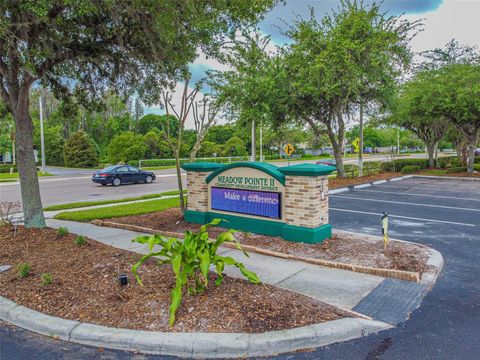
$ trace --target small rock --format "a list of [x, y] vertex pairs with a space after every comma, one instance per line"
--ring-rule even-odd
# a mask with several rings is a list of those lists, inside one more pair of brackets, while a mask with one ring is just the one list
[[194, 307], [189, 307], [188, 309], [188, 313], [191, 313], [194, 309]]
[[1, 265], [0, 268], [0, 273], [4, 272], [11, 268], [11, 265]]

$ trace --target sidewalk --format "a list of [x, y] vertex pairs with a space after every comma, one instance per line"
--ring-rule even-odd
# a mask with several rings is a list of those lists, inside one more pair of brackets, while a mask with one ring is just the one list
[[[302, 262], [271, 257], [253, 253], [247, 258], [240, 251], [222, 247], [220, 253], [230, 256], [244, 263], [247, 268], [257, 273], [261, 279], [263, 283], [269, 284], [301, 293], [341, 308], [352, 309], [385, 279], [381, 277], [307, 264]], [[92, 224], [52, 219], [47, 219], [47, 225], [54, 228], [67, 227], [71, 233], [75, 233], [86, 236], [102, 243], [122, 249], [144, 254], [148, 252], [147, 246], [130, 242], [133, 238], [146, 234], [120, 229], [97, 226]], [[224, 272], [233, 277], [244, 278], [236, 267], [226, 267]]]

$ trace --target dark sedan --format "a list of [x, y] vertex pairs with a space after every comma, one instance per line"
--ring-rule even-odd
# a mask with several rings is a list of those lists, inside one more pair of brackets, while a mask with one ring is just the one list
[[316, 164], [323, 165], [331, 166], [336, 167], [336, 163], [335, 159], [324, 159], [317, 161]]
[[151, 172], [142, 171], [135, 167], [128, 165], [116, 165], [112, 166], [109, 166], [101, 170], [94, 172], [92, 179], [93, 183], [99, 183], [103, 185], [111, 184], [114, 186], [118, 186], [122, 184], [129, 183], [139, 183], [137, 182], [151, 183], [156, 179], [155, 174]]

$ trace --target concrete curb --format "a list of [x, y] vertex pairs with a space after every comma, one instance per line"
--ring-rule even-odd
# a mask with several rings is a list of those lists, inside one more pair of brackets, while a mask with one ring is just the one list
[[384, 179], [371, 182], [364, 183], [362, 184], [352, 185], [345, 187], [329, 190], [328, 194], [335, 194], [347, 191], [351, 189], [360, 189], [375, 185], [383, 184], [389, 182], [393, 182], [406, 179], [412, 178], [418, 176], [416, 175], [406, 175], [404, 176], [391, 178], [389, 179]]
[[[301, 261], [316, 265], [345, 270], [378, 276], [422, 283], [424, 276], [432, 278], [431, 283], [434, 284], [443, 266], [443, 258], [441, 254], [435, 250], [424, 245], [400, 240], [390, 239], [394, 241], [417, 245], [427, 250], [430, 255], [425, 272], [421, 275], [420, 273], [408, 271], [391, 269], [377, 268], [360, 265], [356, 265], [320, 259], [302, 257], [270, 250], [250, 245], [242, 245], [242, 248], [247, 251], [285, 259]], [[185, 234], [168, 231], [160, 231], [135, 225], [103, 221], [104, 220], [93, 220], [91, 223], [95, 225], [116, 228], [144, 233], [159, 234], [168, 237], [182, 238]], [[362, 236], [373, 241], [383, 241], [382, 237], [361, 234]], [[341, 234], [343, 233], [352, 236], [359, 235], [355, 233], [335, 229], [334, 232]], [[235, 244], [224, 243], [222, 246], [227, 248], [236, 249]], [[431, 258], [437, 259], [441, 259], [441, 263], [439, 260], [431, 260]], [[431, 275], [427, 271], [432, 271]]]
[[334, 194], [344, 192], [349, 190], [349, 188], [347, 187], [342, 187], [344, 188], [333, 189], [328, 191], [329, 194]]
[[[419, 283], [424, 285], [431, 289], [436, 282], [442, 270], [443, 270], [444, 262], [443, 256], [436, 250], [423, 244], [417, 243], [396, 239], [390, 239], [390, 241], [403, 242], [401, 243], [413, 244], [419, 246], [423, 248], [429, 253], [429, 257], [426, 263], [426, 267], [419, 280]], [[383, 241], [383, 237], [379, 236], [367, 235], [363, 235], [368, 239], [375, 241]], [[354, 235], [355, 233], [347, 231], [341, 230], [334, 230], [339, 233], [344, 233], [350, 235]]]
[[19, 305], [5, 298], [0, 297], [0, 319], [14, 325], [37, 333], [91, 346], [123, 350], [138, 351], [145, 353], [193, 358], [234, 358], [250, 356], [272, 356], [281, 353], [294, 351], [309, 348], [314, 348], [361, 337], [384, 330], [392, 328], [389, 324], [372, 320], [356, 318], [346, 318], [292, 329], [259, 333], [181, 333], [142, 331], [129, 329], [114, 328], [64, 319], [47, 315]]
[[424, 175], [412, 175], [413, 177], [418, 178], [428, 178], [432, 179], [451, 180], [470, 181], [480, 181], [480, 177], [462, 177], [444, 176]]

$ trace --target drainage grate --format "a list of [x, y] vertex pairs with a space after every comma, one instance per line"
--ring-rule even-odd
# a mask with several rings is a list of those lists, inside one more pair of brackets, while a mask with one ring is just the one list
[[406, 320], [411, 312], [415, 310], [420, 304], [427, 291], [427, 287], [420, 284], [408, 281], [404, 281], [395, 279], [386, 279], [381, 283], [357, 305], [352, 309], [355, 311], [371, 317], [376, 320], [382, 321], [394, 325], [396, 325]]

